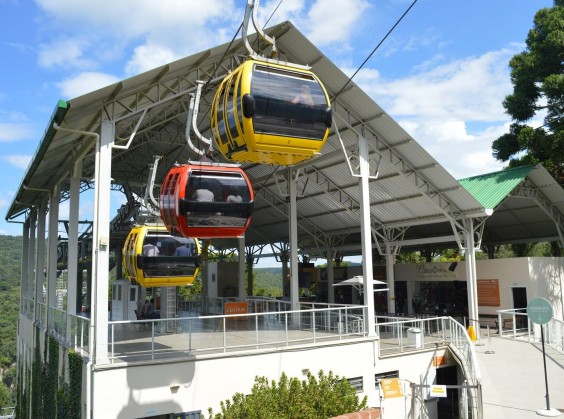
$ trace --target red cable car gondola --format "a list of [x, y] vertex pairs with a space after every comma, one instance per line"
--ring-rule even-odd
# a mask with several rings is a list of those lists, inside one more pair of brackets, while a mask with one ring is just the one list
[[167, 228], [172, 234], [179, 234], [185, 237], [216, 238], [235, 237], [243, 235], [250, 222], [254, 204], [254, 192], [251, 184], [246, 174], [238, 165], [207, 162], [191, 162], [187, 164], [173, 166], [165, 177], [160, 193], [160, 207], [161, 217]]

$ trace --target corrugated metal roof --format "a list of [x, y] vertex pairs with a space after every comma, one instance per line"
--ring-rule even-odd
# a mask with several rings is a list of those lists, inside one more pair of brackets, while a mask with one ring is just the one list
[[[327, 246], [360, 249], [360, 196], [359, 179], [351, 174], [348, 162], [358, 154], [358, 139], [360, 135], [367, 139], [372, 170], [378, 177], [369, 182], [372, 229], [402, 229], [402, 237], [418, 239], [453, 233], [450, 220], [487, 216], [483, 204], [470, 193], [355, 83], [351, 82], [332, 105], [334, 121], [328, 140], [319, 157], [299, 166], [298, 189], [298, 240], [301, 249], [321, 254]], [[196, 90], [196, 80], [208, 80], [213, 73], [219, 81], [248, 55], [240, 39], [229, 47], [227, 43], [154, 69], [63, 103], [66, 108], [58, 107], [6, 215], [9, 220], [26, 215], [33, 206], [45, 201], [56, 184], [60, 184], [63, 200], [69, 196], [69, 174], [78, 159], [82, 159], [82, 179], [93, 179], [95, 164], [94, 138], [78, 132], [54, 131], [52, 121], [68, 129], [100, 133], [103, 120], [114, 123], [116, 143], [124, 145], [138, 123], [137, 132], [128, 150], [113, 149], [111, 173], [114, 188], [125, 188], [142, 197], [155, 155], [163, 156], [158, 168], [157, 179], [162, 179], [173, 164], [195, 158], [187, 146], [185, 136], [188, 95]], [[255, 211], [244, 241], [249, 246], [289, 241], [286, 168], [254, 164], [243, 164], [256, 191]], [[349, 78], [288, 21], [268, 29], [269, 35], [274, 36], [283, 59], [300, 64], [309, 64], [323, 82], [331, 98], [340, 90]], [[201, 133], [209, 139], [209, 109], [217, 81], [212, 80], [201, 99], [198, 126]], [[559, 193], [545, 176], [535, 170], [535, 175], [546, 182], [550, 198], [558, 199]], [[111, 243], [117, 246], [124, 236], [116, 233]], [[554, 229], [542, 232], [554, 236]]]
[[491, 209], [496, 208], [499, 203], [503, 201], [516, 186], [523, 181], [536, 165], [528, 165], [519, 167], [507, 169], [500, 171], [462, 179], [459, 180], [460, 184], [473, 195], [484, 208]]

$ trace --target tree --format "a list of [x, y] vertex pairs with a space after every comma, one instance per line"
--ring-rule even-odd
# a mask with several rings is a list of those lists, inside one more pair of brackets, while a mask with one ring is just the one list
[[306, 380], [302, 381], [296, 378], [289, 378], [283, 373], [278, 384], [273, 380], [270, 384], [266, 377], [256, 377], [250, 396], [246, 396], [241, 393], [236, 393], [232, 399], [221, 403], [221, 413], [214, 414], [209, 408], [210, 419], [256, 419], [280, 417], [291, 419], [317, 419], [334, 417], [346, 413], [356, 412], [366, 408], [367, 400], [365, 396], [360, 403], [355, 389], [344, 379], [334, 375], [330, 371], [328, 376], [319, 370], [318, 377], [319, 381], [309, 372]]
[[[507, 96], [502, 104], [513, 121], [508, 132], [495, 140], [492, 145], [493, 155], [498, 161], [509, 162], [509, 168], [528, 164], [541, 163], [561, 185], [564, 185], [564, 0], [554, 0], [554, 7], [540, 9], [535, 15], [533, 28], [528, 33], [525, 51], [513, 56], [509, 63], [511, 70], [511, 81], [513, 85], [513, 93]], [[532, 118], [544, 114], [544, 124], [536, 129], [528, 124]]]

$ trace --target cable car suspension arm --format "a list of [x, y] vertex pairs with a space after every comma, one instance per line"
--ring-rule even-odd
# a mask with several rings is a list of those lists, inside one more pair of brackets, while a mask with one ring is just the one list
[[210, 151], [212, 148], [212, 141], [204, 137], [199, 131], [197, 127], [197, 118], [202, 87], [206, 83], [199, 80], [196, 81], [197, 85], [196, 94], [190, 93], [189, 107], [185, 133], [187, 142], [190, 148], [199, 156], [206, 154], [206, 150], [198, 148], [197, 146], [193, 144], [190, 135], [191, 129], [198, 139], [203, 143], [209, 146]]
[[260, 56], [253, 49], [248, 40], [248, 30], [249, 18], [251, 18], [255, 29], [257, 33], [261, 38], [272, 46], [272, 56], [276, 55], [277, 52], [274, 38], [267, 35], [257, 23], [258, 20], [257, 15], [258, 17], [259, 0], [247, 0], [246, 8], [245, 13], [243, 24], [243, 28], [242, 35], [243, 41], [248, 51], [251, 56]]
[[143, 206], [154, 216], [160, 217], [159, 204], [155, 198], [153, 192], [158, 164], [162, 156], [155, 156], [154, 164], [149, 165], [150, 171], [150, 175], [148, 179], [148, 183], [145, 191], [145, 195], [143, 201]]

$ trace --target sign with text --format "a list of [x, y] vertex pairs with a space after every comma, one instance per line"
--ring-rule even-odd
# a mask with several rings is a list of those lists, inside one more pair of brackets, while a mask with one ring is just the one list
[[533, 323], [538, 324], [544, 324], [548, 323], [551, 319], [553, 315], [553, 310], [552, 306], [550, 302], [544, 298], [537, 297], [533, 299], [528, 303], [527, 308], [527, 312], [528, 316]]
[[247, 314], [248, 312], [248, 306], [247, 302], [226, 302], [224, 305], [224, 314], [226, 315], [243, 314]]
[[458, 279], [458, 274], [456, 269], [459, 263], [455, 262], [438, 262], [436, 263], [424, 263], [416, 265], [417, 277], [421, 279]]
[[500, 307], [500, 302], [499, 279], [481, 279], [477, 281], [478, 306], [485, 306]]
[[380, 382], [384, 396], [384, 398], [395, 398], [404, 396], [401, 390], [401, 384], [399, 378], [391, 378], [387, 379], [381, 379]]
[[429, 396], [432, 397], [447, 397], [447, 393], [446, 386], [444, 385], [431, 385], [430, 387], [430, 391]]

